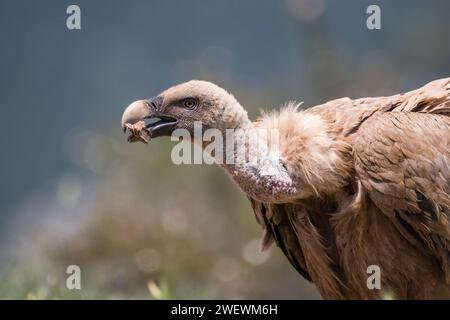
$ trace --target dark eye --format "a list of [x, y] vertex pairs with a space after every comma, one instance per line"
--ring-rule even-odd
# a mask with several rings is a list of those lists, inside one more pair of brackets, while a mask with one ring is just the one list
[[191, 110], [195, 108], [197, 106], [197, 102], [196, 100], [192, 98], [189, 98], [184, 100], [183, 104], [186, 109], [191, 109]]

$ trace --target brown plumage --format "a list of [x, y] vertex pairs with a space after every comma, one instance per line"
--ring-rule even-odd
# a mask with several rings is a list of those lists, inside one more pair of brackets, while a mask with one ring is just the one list
[[[257, 221], [264, 227], [263, 246], [276, 242], [297, 271], [315, 284], [323, 297], [329, 299], [373, 299], [388, 294], [398, 299], [450, 299], [450, 77], [432, 82], [414, 91], [389, 97], [353, 99], [343, 98], [301, 111], [292, 103], [280, 111], [264, 115], [253, 123], [248, 120], [247, 114], [234, 97], [218, 86], [205, 81], [191, 81], [168, 89], [155, 98], [134, 102], [124, 113], [121, 125], [133, 124], [144, 119], [159, 116], [163, 120], [148, 127], [152, 137], [171, 134], [175, 128], [183, 128], [192, 133], [194, 121], [201, 121], [204, 128], [237, 129], [247, 132], [253, 128], [279, 130], [279, 144], [276, 153], [269, 138], [260, 136], [256, 138], [270, 159], [269, 164], [249, 163], [220, 164], [250, 199]], [[380, 266], [381, 273], [381, 290], [369, 289], [367, 285], [367, 268], [372, 265]]]

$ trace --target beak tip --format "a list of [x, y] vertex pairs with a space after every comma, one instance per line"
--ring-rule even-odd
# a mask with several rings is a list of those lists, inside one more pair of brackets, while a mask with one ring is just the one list
[[129, 124], [133, 124], [145, 118], [150, 115], [151, 115], [151, 110], [144, 100], [139, 100], [132, 103], [127, 107], [122, 115], [121, 126], [123, 131], [126, 132], [127, 128]]

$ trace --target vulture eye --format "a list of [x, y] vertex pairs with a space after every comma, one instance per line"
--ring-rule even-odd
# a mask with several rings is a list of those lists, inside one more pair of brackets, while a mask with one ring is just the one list
[[183, 104], [186, 109], [190, 109], [190, 110], [194, 109], [197, 105], [197, 101], [196, 100], [192, 98], [189, 98], [184, 100]]

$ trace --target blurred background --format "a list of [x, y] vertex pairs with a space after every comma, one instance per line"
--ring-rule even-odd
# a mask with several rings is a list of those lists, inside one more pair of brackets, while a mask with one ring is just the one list
[[[216, 82], [233, 93], [254, 118], [261, 109], [275, 108], [290, 100], [305, 101], [305, 106], [312, 106], [334, 98], [388, 95], [416, 88], [434, 79], [450, 76], [450, 1], [393, 1], [259, 0], [99, 1], [42, 1], [0, 0], [0, 103], [2, 124], [0, 128], [0, 298], [38, 299], [225, 298], [320, 299], [315, 288], [300, 277], [277, 248], [259, 254], [260, 230], [246, 197], [239, 192], [220, 168], [204, 165], [175, 166], [170, 159], [171, 141], [159, 138], [149, 145], [129, 144], [120, 129], [121, 112], [132, 101], [153, 96], [168, 86], [194, 78]], [[81, 267], [81, 290], [67, 290], [65, 270], [70, 264]], [[81, 30], [68, 31], [66, 9], [71, 3], [81, 7]], [[381, 30], [368, 30], [366, 9], [372, 3], [381, 7]]]

